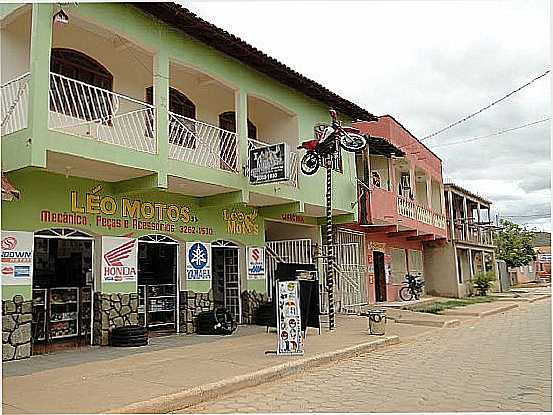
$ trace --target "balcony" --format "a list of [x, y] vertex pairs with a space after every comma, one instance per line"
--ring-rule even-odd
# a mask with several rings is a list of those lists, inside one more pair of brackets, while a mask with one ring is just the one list
[[369, 200], [365, 199], [361, 193], [360, 198], [360, 218], [366, 218], [371, 225], [379, 225], [383, 226], [392, 225], [397, 225], [399, 230], [417, 230], [420, 235], [431, 234], [441, 238], [445, 238], [447, 230], [445, 216], [426, 207], [418, 204], [414, 201], [391, 192], [377, 187], [371, 186]]
[[454, 224], [454, 237], [453, 239], [457, 242], [461, 242], [474, 244], [479, 245], [494, 246], [493, 237], [493, 232], [489, 229], [483, 227], [473, 223], [469, 223], [463, 224], [463, 221], [456, 220]]
[[0, 135], [4, 136], [21, 130], [27, 128], [28, 114], [28, 83], [30, 76], [29, 72], [22, 75], [0, 86], [0, 116], [1, 124]]

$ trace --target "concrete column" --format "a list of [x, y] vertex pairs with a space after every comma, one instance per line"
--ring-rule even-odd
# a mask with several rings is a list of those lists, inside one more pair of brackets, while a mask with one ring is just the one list
[[158, 51], [154, 56], [153, 62], [154, 66], [153, 71], [153, 87], [154, 93], [153, 102], [155, 106], [155, 123], [157, 142], [157, 148], [160, 165], [158, 172], [158, 187], [167, 188], [167, 182], [168, 149], [169, 125], [169, 90], [170, 84], [169, 75], [169, 59], [166, 51]]
[[[480, 212], [481, 206], [479, 202], [477, 205], [477, 220], [479, 225], [481, 222], [481, 216]], [[482, 243], [483, 241], [483, 236], [482, 234], [480, 224], [478, 227], [478, 239], [479, 243]]]
[[53, 4], [41, 3], [34, 3], [32, 7], [31, 40], [30, 51], [30, 68], [28, 120], [28, 127], [32, 138], [31, 161], [32, 166], [46, 167], [46, 153], [45, 136], [48, 129], [49, 103], [49, 79], [52, 36]]
[[449, 225], [450, 231], [450, 238], [451, 240], [455, 239], [455, 226], [453, 212], [453, 194], [450, 190], [448, 193], [448, 200], [447, 213], [449, 216], [450, 221]]
[[463, 235], [464, 233], [463, 239], [468, 240], [468, 214], [467, 201], [466, 197], [463, 196], [463, 216], [462, 214], [463, 222]]
[[395, 167], [393, 161], [394, 160], [390, 157], [386, 160], [388, 160], [388, 178], [389, 176], [388, 185], [388, 191], [392, 191], [395, 192], [395, 188], [394, 187], [396, 186], [395, 179]]
[[472, 280], [474, 276], [474, 266], [472, 258], [472, 251], [469, 247], [468, 251], [469, 265], [470, 280]]
[[[446, 211], [445, 196], [445, 190], [443, 184], [444, 183], [440, 183], [440, 197], [441, 209], [440, 213], [441, 213], [444, 215], [446, 215]], [[449, 209], [448, 207], [447, 209]]]
[[434, 211], [432, 204], [432, 180], [431, 176], [426, 173], [426, 193], [427, 203], [427, 207], [433, 211]]
[[236, 132], [238, 137], [239, 159], [239, 164], [240, 172], [243, 173], [243, 167], [247, 166], [249, 152], [248, 149], [248, 126], [247, 122], [248, 118], [247, 97], [247, 93], [242, 89], [235, 90], [235, 108]]

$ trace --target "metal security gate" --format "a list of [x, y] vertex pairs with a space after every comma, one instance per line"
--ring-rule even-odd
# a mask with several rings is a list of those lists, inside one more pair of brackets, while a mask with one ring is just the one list
[[[222, 304], [234, 317], [238, 323], [242, 323], [242, 309], [240, 293], [241, 293], [240, 282], [239, 257], [239, 246], [231, 242], [221, 240], [212, 243], [213, 266], [214, 272], [213, 278], [214, 298], [215, 302], [222, 300]], [[215, 298], [217, 285], [222, 289], [222, 298]]]
[[[364, 244], [364, 235], [360, 233], [338, 230], [336, 234], [336, 243], [333, 250], [335, 257], [335, 280], [334, 289], [335, 307], [338, 312], [353, 313], [360, 311], [361, 307], [368, 304], [367, 268], [366, 264]], [[325, 246], [323, 246], [323, 270], [327, 251]]]
[[270, 297], [274, 291], [275, 277], [276, 270], [278, 263], [291, 263], [314, 264], [312, 243], [311, 239], [294, 239], [296, 240], [266, 241], [266, 263], [268, 291]]

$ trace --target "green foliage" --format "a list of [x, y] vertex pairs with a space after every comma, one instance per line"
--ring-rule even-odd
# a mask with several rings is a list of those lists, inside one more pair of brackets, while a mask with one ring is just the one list
[[503, 229], [497, 232], [495, 239], [497, 247], [496, 249], [497, 259], [504, 260], [508, 267], [516, 267], [526, 265], [535, 260], [536, 256], [533, 247], [533, 236], [531, 232], [515, 223], [503, 219], [501, 222]]
[[493, 297], [486, 297], [479, 297], [460, 299], [450, 299], [443, 301], [439, 301], [435, 303], [402, 307], [402, 309], [418, 312], [430, 313], [435, 314], [440, 314], [441, 311], [452, 308], [466, 306], [471, 304], [491, 302], [496, 299]]
[[476, 291], [478, 296], [485, 296], [487, 293], [493, 286], [496, 279], [495, 274], [492, 270], [487, 272], [480, 272], [476, 274], [470, 282]]

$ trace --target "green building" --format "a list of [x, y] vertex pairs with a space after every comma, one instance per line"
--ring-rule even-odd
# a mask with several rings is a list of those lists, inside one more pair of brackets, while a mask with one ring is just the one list
[[[251, 309], [266, 296], [272, 275], [262, 256], [284, 255], [275, 246], [297, 248], [320, 243], [324, 204], [324, 169], [312, 177], [299, 174], [299, 142], [312, 138], [314, 125], [328, 121], [328, 107], [336, 109], [344, 121], [373, 119], [372, 115], [237, 38], [172, 3], [108, 4], [79, 3], [60, 6], [49, 4], [1, 4], [1, 132], [3, 177], [18, 191], [18, 199], [2, 202], [2, 240], [3, 360], [20, 359], [67, 341], [83, 344], [108, 344], [108, 332], [111, 327], [141, 323], [153, 331], [191, 333], [196, 314], [219, 305], [227, 307], [241, 323], [251, 322]], [[355, 221], [357, 192], [355, 157], [345, 152], [335, 159], [333, 211], [336, 223]], [[285, 167], [282, 181], [250, 185], [249, 155], [252, 149], [278, 144]]]

